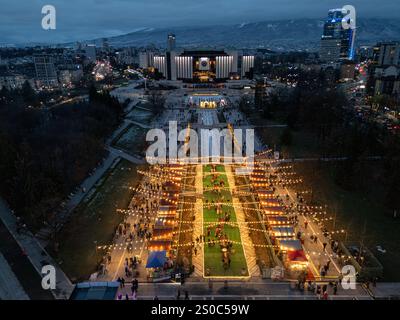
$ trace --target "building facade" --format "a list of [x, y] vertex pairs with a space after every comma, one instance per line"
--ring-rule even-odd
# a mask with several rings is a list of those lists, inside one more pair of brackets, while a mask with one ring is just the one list
[[252, 79], [254, 66], [254, 56], [241, 51], [220, 49], [200, 49], [194, 50], [176, 49], [176, 38], [174, 34], [169, 34], [167, 38], [167, 50], [163, 53], [157, 53], [153, 50], [147, 50], [139, 53], [139, 66], [142, 68], [154, 67], [165, 79], [174, 81], [179, 80], [187, 82], [211, 82], [229, 80]]
[[342, 25], [342, 20], [344, 19], [345, 15], [341, 9], [332, 9], [328, 11], [328, 16], [324, 23], [323, 32], [320, 45], [320, 60], [324, 62], [335, 62], [341, 60], [354, 60], [355, 44], [355, 29], [350, 28], [344, 29]]
[[27, 79], [25, 76], [16, 74], [10, 74], [12, 73], [8, 74], [0, 75], [0, 90], [4, 87], [8, 89], [9, 90], [13, 90], [22, 88], [23, 85]]
[[36, 79], [38, 87], [54, 87], [58, 86], [57, 73], [53, 58], [52, 56], [48, 55], [38, 55], [33, 57], [35, 67], [36, 75]]
[[369, 68], [369, 74], [370, 78], [369, 81], [370, 85], [368, 89], [369, 93], [375, 95], [386, 94], [400, 99], [400, 42], [382, 42], [374, 46], [372, 62]]
[[238, 75], [242, 78], [251, 78], [254, 65], [254, 56], [249, 55], [245, 55], [236, 51], [214, 50], [203, 50], [166, 51], [165, 55], [154, 56], [154, 66], [167, 80], [180, 80], [192, 82], [208, 82], [221, 81], [231, 79], [233, 75]]

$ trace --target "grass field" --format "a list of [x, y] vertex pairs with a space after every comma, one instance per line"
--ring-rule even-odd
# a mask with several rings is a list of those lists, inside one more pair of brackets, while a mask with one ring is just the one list
[[[240, 244], [233, 244], [233, 249], [234, 253], [231, 256], [231, 266], [225, 271], [223, 267], [221, 249], [217, 243], [215, 246], [211, 247], [207, 245], [204, 246], [204, 270], [210, 269], [210, 277], [239, 277], [243, 276], [242, 269], [246, 270], [245, 276], [248, 276], [248, 271], [243, 246]], [[217, 222], [218, 218], [215, 209], [211, 209], [203, 208], [204, 234], [207, 234], [206, 222]], [[239, 228], [226, 225], [224, 231], [228, 236], [229, 240], [241, 242], [241, 237]], [[217, 193], [210, 191], [204, 191], [204, 200], [218, 202], [222, 202]], [[234, 208], [230, 206], [222, 206], [222, 210], [231, 214], [231, 222], [236, 222], [237, 220]], [[232, 201], [231, 193], [227, 190], [223, 190], [220, 195], [225, 197], [224, 198], [223, 202]], [[211, 187], [211, 175], [203, 177], [203, 188]], [[228, 181], [226, 175], [223, 174], [218, 177], [223, 180], [226, 186], [228, 186]], [[203, 173], [210, 172], [211, 168], [209, 165], [203, 167]], [[224, 166], [218, 164], [217, 171], [220, 172], [225, 172]], [[210, 234], [214, 237], [214, 229]]]
[[[131, 120], [140, 122], [146, 124], [148, 124], [153, 117], [153, 114], [151, 113], [153, 112], [137, 107], [142, 105], [142, 102], [139, 102], [130, 112], [127, 116], [127, 118]], [[146, 105], [142, 106], [145, 107], [145, 106]]]
[[116, 208], [127, 208], [134, 192], [128, 188], [131, 186], [135, 186], [138, 181], [137, 166], [125, 160], [121, 160], [115, 167], [109, 169], [98, 183], [89, 193], [79, 205], [72, 214], [70, 221], [66, 224], [59, 235], [60, 249], [56, 259], [61, 262], [61, 266], [72, 280], [87, 280], [90, 274], [94, 272], [98, 259], [95, 248], [95, 240], [99, 244], [108, 244], [112, 240], [115, 229], [122, 220], [123, 216], [116, 212]]
[[116, 148], [120, 149], [132, 155], [138, 154], [142, 154], [146, 145], [145, 136], [146, 138], [146, 130], [136, 125], [130, 124], [111, 144]]

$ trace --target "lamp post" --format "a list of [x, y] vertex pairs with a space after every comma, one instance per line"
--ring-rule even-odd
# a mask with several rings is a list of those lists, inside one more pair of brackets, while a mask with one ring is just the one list
[[94, 241], [95, 247], [95, 251], [96, 261], [96, 265], [98, 262], [98, 251], [97, 244], [97, 240]]

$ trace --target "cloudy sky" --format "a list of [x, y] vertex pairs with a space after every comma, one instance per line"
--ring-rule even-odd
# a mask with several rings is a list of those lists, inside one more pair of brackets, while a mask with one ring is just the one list
[[[24, 43], [29, 42], [63, 42], [113, 36], [130, 32], [142, 27], [164, 27], [211, 24], [233, 24], [237, 23], [296, 18], [323, 18], [329, 8], [341, 7], [346, 4], [350, 4], [356, 7], [358, 17], [398, 17], [400, 10], [400, 0], [351, 0], [347, 1], [327, 0], [0, 0], [0, 44]], [[41, 11], [42, 7], [48, 4], [53, 5], [56, 9], [56, 15], [57, 19], [56, 30], [45, 31], [41, 27], [42, 16]]]

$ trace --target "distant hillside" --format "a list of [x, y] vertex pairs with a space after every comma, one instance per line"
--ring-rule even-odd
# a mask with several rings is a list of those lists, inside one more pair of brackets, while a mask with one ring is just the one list
[[[167, 33], [174, 32], [177, 37], [177, 45], [184, 47], [221, 46], [230, 46], [238, 48], [270, 48], [276, 50], [300, 50], [309, 49], [313, 50], [318, 48], [320, 38], [322, 31], [323, 21], [312, 19], [297, 19], [293, 20], [268, 21], [253, 23], [245, 23], [232, 25], [160, 28], [142, 28], [128, 34], [109, 38], [110, 44], [117, 47], [124, 46], [145, 46], [149, 44], [165, 47]], [[400, 19], [372, 19], [357, 19], [357, 44], [369, 44], [384, 40], [400, 40]]]

